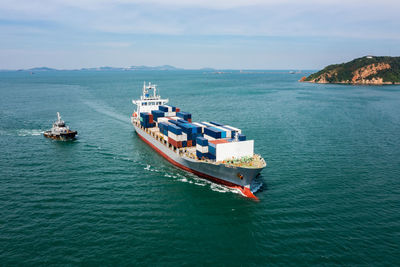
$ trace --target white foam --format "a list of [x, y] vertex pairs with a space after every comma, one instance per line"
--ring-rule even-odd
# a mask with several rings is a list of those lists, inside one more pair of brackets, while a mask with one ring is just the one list
[[17, 136], [23, 136], [21, 137], [28, 136], [40, 136], [45, 131], [38, 129], [19, 129], [21, 130], [17, 130]]
[[242, 192], [238, 189], [228, 187], [223, 185], [217, 184], [213, 182], [199, 177], [193, 174], [188, 173], [183, 176], [181, 175], [177, 176], [165, 174], [166, 177], [180, 178], [175, 181], [177, 181], [192, 184], [203, 187], [208, 185], [212, 191], [222, 193], [229, 193], [242, 194]]

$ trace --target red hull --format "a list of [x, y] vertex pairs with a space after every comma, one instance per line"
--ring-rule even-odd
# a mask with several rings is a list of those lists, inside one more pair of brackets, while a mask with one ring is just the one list
[[155, 146], [149, 142], [143, 137], [139, 134], [138, 135], [141, 139], [172, 164], [184, 170], [192, 173], [209, 180], [229, 187], [232, 188], [240, 190], [243, 195], [249, 198], [250, 198], [257, 200], [259, 199], [253, 194], [249, 188], [240, 186], [220, 179], [203, 173], [197, 171], [189, 168], [173, 160]]

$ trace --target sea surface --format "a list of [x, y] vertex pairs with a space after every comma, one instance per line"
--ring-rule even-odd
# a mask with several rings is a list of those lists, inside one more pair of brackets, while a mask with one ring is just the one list
[[[198, 71], [136, 71], [50, 71], [31, 74], [27, 72], [0, 72], [0, 265], [174, 265], [291, 265], [398, 265], [400, 261], [400, 86], [366, 86], [322, 85], [296, 82], [306, 73], [291, 74], [287, 71], [257, 71], [249, 73], [234, 71], [220, 74]], [[134, 108], [130, 100], [139, 98], [144, 80], [158, 84], [162, 96], [168, 98], [171, 104], [192, 113], [194, 121], [213, 120], [241, 128], [249, 139], [255, 139], [255, 152], [261, 154], [268, 164], [259, 177], [260, 189], [256, 194], [260, 201], [248, 200], [237, 192], [209, 182], [174, 167], [139, 139], [129, 121]], [[50, 128], [58, 110], [71, 128], [79, 132], [78, 140], [72, 142], [60, 142], [43, 138], [42, 132]]]

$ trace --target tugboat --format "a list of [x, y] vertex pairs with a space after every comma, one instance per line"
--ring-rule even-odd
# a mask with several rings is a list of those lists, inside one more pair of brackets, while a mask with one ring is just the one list
[[69, 127], [65, 125], [65, 123], [61, 118], [61, 117], [58, 111], [57, 114], [58, 119], [57, 121], [53, 123], [53, 127], [49, 130], [43, 133], [44, 137], [45, 137], [57, 140], [69, 140], [74, 139], [77, 133], [77, 131], [73, 131], [69, 129]]

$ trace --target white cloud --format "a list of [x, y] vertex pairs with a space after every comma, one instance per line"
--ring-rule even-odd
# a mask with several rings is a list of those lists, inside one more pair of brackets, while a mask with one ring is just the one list
[[[400, 21], [397, 14], [400, 9], [400, 1], [342, 0], [265, 1], [259, 0], [205, 0], [191, 1], [173, 0], [169, 1], [157, 0], [20, 0], [0, 0], [0, 51], [5, 63], [18, 59], [15, 64], [21, 65], [26, 60], [33, 62], [46, 58], [49, 66], [54, 62], [68, 66], [146, 64], [146, 58], [160, 57], [159, 64], [175, 64], [188, 61], [195, 65], [198, 60], [205, 67], [210, 59], [219, 58], [220, 64], [232, 65], [242, 53], [246, 54], [250, 63], [258, 61], [260, 65], [265, 64], [271, 56], [285, 58], [288, 52], [303, 49], [297, 53], [309, 57], [319, 45], [324, 48], [320, 55], [329, 54], [330, 50], [335, 50], [337, 55], [346, 51], [336, 51], [336, 41], [341, 40], [340, 48], [360, 52], [360, 43], [365, 51], [383, 51], [382, 54], [392, 54], [398, 51]], [[262, 60], [260, 55], [266, 51], [271, 54]], [[18, 51], [8, 50], [11, 48], [22, 48]], [[315, 40], [318, 44], [311, 44], [309, 40]], [[249, 54], [251, 49], [259, 54]], [[280, 40], [280, 44], [269, 40]], [[130, 52], [130, 57], [124, 57]], [[244, 56], [239, 60], [245, 60]]]

